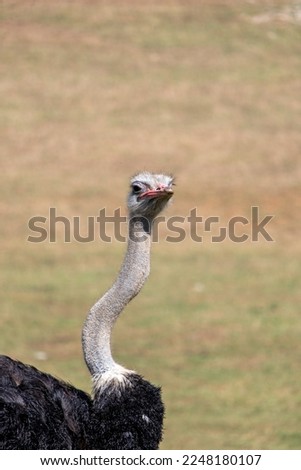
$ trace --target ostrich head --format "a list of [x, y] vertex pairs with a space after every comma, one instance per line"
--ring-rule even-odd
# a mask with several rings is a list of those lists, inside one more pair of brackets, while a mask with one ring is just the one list
[[132, 177], [130, 183], [130, 192], [128, 198], [128, 206], [130, 217], [143, 217], [150, 220], [154, 219], [164, 208], [174, 193], [172, 188], [173, 182], [173, 177], [168, 175], [160, 174], [154, 174], [147, 172], [142, 172]]

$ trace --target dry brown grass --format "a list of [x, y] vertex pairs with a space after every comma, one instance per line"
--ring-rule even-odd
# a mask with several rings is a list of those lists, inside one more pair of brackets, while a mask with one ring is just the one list
[[1, 22], [1, 151], [0, 166], [2, 198], [0, 202], [1, 224], [1, 348], [4, 352], [39, 365], [35, 351], [45, 351], [48, 359], [41, 367], [88, 389], [88, 377], [81, 360], [80, 329], [86, 310], [114, 277], [124, 249], [120, 244], [64, 244], [61, 239], [55, 244], [27, 244], [27, 220], [34, 215], [47, 215], [50, 206], [66, 217], [96, 215], [103, 206], [110, 212], [124, 204], [129, 175], [141, 169], [173, 172], [177, 177], [176, 197], [167, 215], [186, 215], [194, 206], [202, 216], [219, 215], [223, 224], [234, 215], [249, 216], [252, 204], [260, 207], [261, 215], [276, 215], [269, 227], [275, 243], [236, 245], [228, 241], [215, 248], [208, 241], [200, 246], [188, 238], [181, 244], [160, 244], [154, 247], [153, 275], [141, 296], [121, 319], [116, 332], [115, 349], [121, 361], [134, 366], [156, 382], [162, 383], [167, 406], [165, 448], [273, 448], [300, 448], [300, 437], [297, 420], [300, 416], [298, 366], [300, 320], [297, 309], [300, 303], [299, 282], [301, 180], [300, 24], [271, 15], [269, 22], [253, 21], [259, 15], [281, 11], [290, 2], [278, 1], [117, 1], [2, 1]]

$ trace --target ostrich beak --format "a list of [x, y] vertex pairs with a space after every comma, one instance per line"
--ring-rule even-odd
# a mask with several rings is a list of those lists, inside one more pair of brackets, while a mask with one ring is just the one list
[[173, 194], [174, 193], [173, 189], [169, 186], [163, 186], [163, 185], [154, 190], [151, 189], [151, 190], [146, 191], [139, 196], [139, 199], [150, 198], [170, 198]]

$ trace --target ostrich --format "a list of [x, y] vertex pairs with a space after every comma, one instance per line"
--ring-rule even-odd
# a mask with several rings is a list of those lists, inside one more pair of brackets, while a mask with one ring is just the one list
[[0, 356], [0, 449], [157, 449], [161, 440], [164, 409], [159, 388], [150, 383], [137, 373], [116, 363], [112, 357], [110, 344], [111, 332], [118, 317], [127, 304], [138, 294], [149, 274], [150, 264], [151, 230], [153, 220], [166, 205], [173, 194], [172, 186], [173, 180], [171, 176], [142, 172], [131, 179], [128, 200], [128, 211], [129, 229], [127, 249], [120, 271], [111, 288], [97, 301], [88, 314], [83, 327], [82, 340], [84, 359], [92, 377], [92, 396], [48, 374], [5, 356]]

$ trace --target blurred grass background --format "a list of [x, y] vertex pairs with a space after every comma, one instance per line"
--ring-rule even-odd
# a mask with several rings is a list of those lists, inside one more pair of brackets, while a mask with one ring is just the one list
[[259, 205], [261, 215], [275, 215], [268, 229], [275, 242], [233, 243], [212, 244], [208, 236], [199, 244], [187, 237], [182, 243], [168, 243], [163, 240], [153, 246], [152, 273], [147, 285], [118, 321], [112, 342], [117, 360], [162, 386], [166, 409], [164, 449], [301, 449], [301, 394], [300, 241], [301, 177], [301, 2], [273, 0], [135, 1], [54, 0], [50, 2], [7, 0], [1, 1], [0, 121], [1, 235], [0, 352], [31, 363], [88, 391], [91, 383], [82, 358], [80, 340], [82, 323], [91, 304], [112, 284], [126, 247], [119, 242], [63, 243], [63, 233], [58, 231], [57, 243], [28, 243], [28, 219], [35, 215], [47, 216], [50, 207], [56, 207], [58, 215], [81, 217], [84, 236], [86, 216], [96, 216], [103, 206], [110, 215], [117, 206], [124, 209], [129, 175], [142, 169], [175, 173], [177, 180], [175, 201], [165, 214], [186, 216], [194, 206], [203, 217], [219, 215], [222, 225], [235, 215], [250, 217], [250, 206]]

